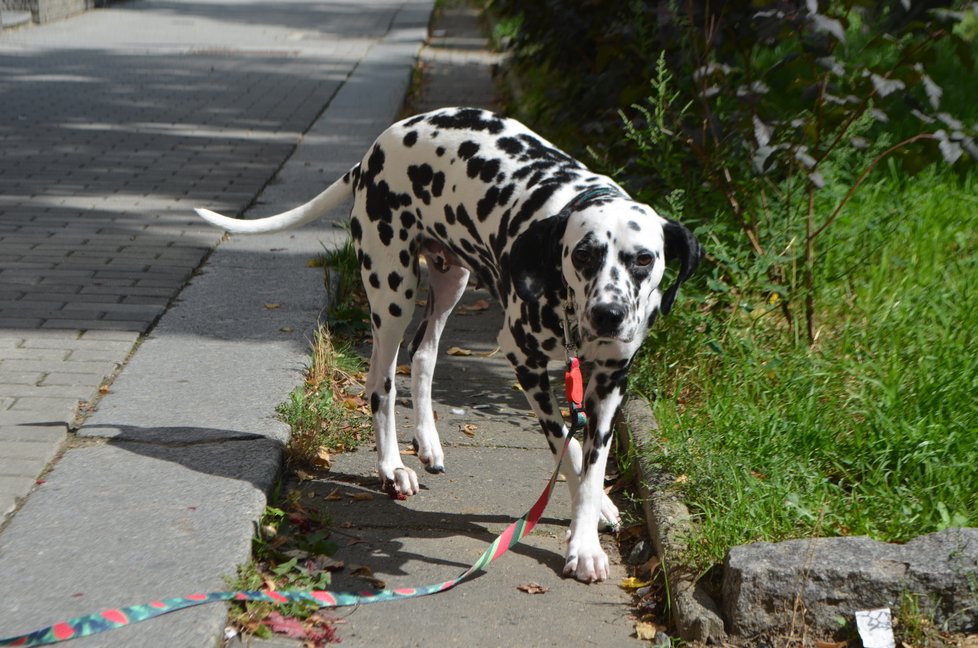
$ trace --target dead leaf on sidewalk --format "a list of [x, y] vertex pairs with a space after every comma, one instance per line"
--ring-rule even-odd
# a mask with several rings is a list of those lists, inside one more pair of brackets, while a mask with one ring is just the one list
[[278, 303], [265, 303], [264, 305], [266, 309], [270, 310], [274, 310], [280, 308], [281, 305]]
[[654, 623], [639, 621], [635, 623], [635, 631], [637, 639], [644, 641], [650, 641], [654, 640], [658, 629]]
[[324, 448], [320, 448], [316, 456], [313, 460], [313, 464], [318, 468], [330, 470], [332, 461], [330, 452]]
[[649, 577], [660, 567], [661, 562], [658, 556], [652, 556], [649, 560], [641, 564], [636, 567], [636, 572], [642, 576]]
[[478, 427], [474, 424], [466, 424], [461, 427], [461, 431], [468, 437], [474, 437], [475, 431]]
[[410, 365], [406, 364], [401, 364], [396, 367], [395, 373], [398, 375], [411, 375], [411, 369]]
[[543, 594], [549, 592], [549, 588], [545, 586], [539, 584], [535, 582], [527, 582], [529, 583], [522, 584], [517, 587], [519, 590], [529, 594]]
[[652, 581], [645, 581], [635, 577], [626, 577], [619, 583], [619, 587], [626, 590], [634, 590], [651, 585]]
[[455, 346], [452, 347], [447, 350], [447, 355], [458, 356], [471, 356], [473, 351], [466, 349]]
[[820, 641], [815, 641], [816, 648], [844, 648], [848, 645], [848, 641]]
[[322, 498], [326, 501], [341, 501], [343, 497], [338, 488], [328, 494]]
[[365, 501], [370, 501], [374, 499], [374, 497], [371, 493], [361, 492], [350, 494], [351, 499], [358, 502]]
[[459, 305], [457, 309], [460, 314], [464, 314], [487, 310], [490, 306], [488, 300], [484, 299], [480, 299], [470, 304], [465, 304]]
[[366, 566], [359, 566], [349, 573], [354, 576], [369, 583], [376, 589], [386, 589], [386, 583], [382, 580], [374, 577], [372, 570]]

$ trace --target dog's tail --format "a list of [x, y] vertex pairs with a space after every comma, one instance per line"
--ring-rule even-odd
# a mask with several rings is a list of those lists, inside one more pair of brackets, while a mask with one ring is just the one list
[[359, 173], [359, 164], [307, 203], [290, 210], [268, 217], [249, 220], [228, 217], [206, 209], [196, 208], [196, 213], [202, 218], [212, 224], [229, 232], [251, 234], [276, 232], [299, 227], [320, 218], [339, 205], [350, 196]]

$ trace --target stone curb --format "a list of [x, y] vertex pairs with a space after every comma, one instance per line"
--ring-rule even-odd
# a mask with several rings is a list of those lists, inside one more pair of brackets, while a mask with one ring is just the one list
[[681, 553], [690, 534], [690, 513], [677, 494], [665, 487], [650, 489], [649, 485], [661, 481], [656, 476], [660, 473], [649, 464], [647, 450], [652, 444], [651, 434], [659, 428], [647, 402], [643, 398], [629, 397], [622, 407], [618, 421], [619, 439], [629, 439], [636, 464], [635, 485], [641, 499], [647, 528], [666, 575], [672, 620], [683, 640], [707, 643], [721, 643], [726, 637], [723, 620], [718, 606], [693, 576], [678, 565], [670, 566], [671, 557]]

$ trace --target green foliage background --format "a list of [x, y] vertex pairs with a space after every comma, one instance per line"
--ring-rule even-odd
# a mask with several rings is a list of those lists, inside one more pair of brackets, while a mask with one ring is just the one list
[[975, 100], [978, 11], [971, 2], [900, 2], [642, 2], [602, 3], [585, 0], [492, 1], [499, 42], [513, 51], [514, 112], [553, 141], [623, 182], [634, 196], [695, 229], [709, 256], [696, 278], [682, 289], [680, 307], [658, 323], [633, 371], [633, 389], [653, 400], [662, 436], [654, 459], [679, 479], [700, 525], [690, 544], [690, 562], [702, 570], [721, 559], [731, 544], [811, 535], [860, 534], [898, 541], [949, 526], [978, 525], [978, 382], [975, 269], [978, 262], [978, 193], [974, 165], [978, 104]]

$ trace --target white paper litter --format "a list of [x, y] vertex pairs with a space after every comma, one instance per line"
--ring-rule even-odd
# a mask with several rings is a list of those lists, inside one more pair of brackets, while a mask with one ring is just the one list
[[893, 633], [891, 612], [889, 608], [881, 608], [870, 610], [856, 611], [855, 616], [858, 633], [862, 641], [864, 648], [895, 648], [895, 639]]

